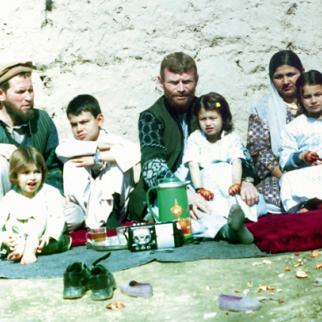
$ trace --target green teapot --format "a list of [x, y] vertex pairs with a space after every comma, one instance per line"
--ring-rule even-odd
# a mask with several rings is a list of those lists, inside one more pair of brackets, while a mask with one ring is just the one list
[[[185, 239], [189, 239], [192, 237], [191, 224], [188, 200], [187, 195], [187, 185], [191, 182], [182, 182], [175, 178], [165, 178], [160, 180], [157, 186], [150, 187], [146, 194], [146, 200], [149, 211], [153, 216], [156, 222], [163, 222], [178, 221]], [[159, 211], [159, 217], [153, 212], [152, 207], [150, 201], [150, 193], [155, 189], [157, 193], [157, 204]]]

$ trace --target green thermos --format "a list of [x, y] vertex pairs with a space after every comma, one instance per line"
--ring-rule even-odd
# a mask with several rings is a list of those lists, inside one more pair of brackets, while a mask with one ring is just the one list
[[[189, 239], [192, 237], [191, 224], [188, 201], [187, 194], [187, 186], [190, 182], [182, 182], [175, 178], [167, 178], [160, 180], [158, 185], [153, 187], [149, 188], [146, 194], [146, 201], [150, 212], [153, 216], [156, 222], [163, 222], [178, 221], [185, 239]], [[157, 218], [156, 214], [153, 212], [150, 201], [150, 192], [156, 189], [157, 195], [157, 204], [159, 211], [159, 218]]]

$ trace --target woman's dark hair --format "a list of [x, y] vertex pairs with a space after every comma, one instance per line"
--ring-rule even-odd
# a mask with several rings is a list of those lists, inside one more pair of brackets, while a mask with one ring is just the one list
[[299, 57], [293, 51], [289, 50], [281, 50], [273, 55], [271, 58], [269, 65], [269, 76], [271, 80], [273, 79], [273, 75], [277, 68], [283, 65], [288, 65], [293, 67], [297, 69], [302, 73], [304, 70], [302, 63]]
[[301, 98], [303, 93], [303, 87], [306, 85], [322, 85], [322, 73], [316, 70], [310, 70], [304, 73], [298, 78], [296, 83], [297, 91], [298, 102], [300, 102], [303, 113], [307, 114], [306, 113], [306, 110], [303, 105], [302, 102]]
[[232, 115], [228, 104], [226, 100], [223, 96], [219, 94], [214, 92], [210, 92], [209, 94], [203, 95], [199, 98], [199, 103], [195, 105], [195, 109], [194, 112], [197, 117], [201, 109], [202, 108], [203, 108], [208, 111], [213, 111], [211, 110], [218, 112], [221, 116], [223, 124], [223, 128], [222, 130], [227, 132], [228, 133], [232, 131], [233, 129], [232, 119]]

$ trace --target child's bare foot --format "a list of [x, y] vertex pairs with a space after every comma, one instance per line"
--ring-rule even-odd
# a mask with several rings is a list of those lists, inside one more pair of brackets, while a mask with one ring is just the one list
[[37, 258], [35, 254], [36, 253], [30, 252], [31, 253], [27, 252], [29, 253], [24, 253], [21, 259], [20, 263], [24, 265], [26, 264], [30, 264], [36, 262], [37, 260]]
[[8, 256], [8, 258], [7, 256], [8, 260], [14, 261], [18, 261], [22, 258], [23, 254], [24, 253], [14, 250], [16, 251], [11, 252]]

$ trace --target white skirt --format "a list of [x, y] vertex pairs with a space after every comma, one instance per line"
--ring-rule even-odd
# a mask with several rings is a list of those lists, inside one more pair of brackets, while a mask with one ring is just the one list
[[283, 175], [280, 180], [281, 194], [281, 199], [283, 206], [286, 211], [293, 209], [295, 210], [298, 205], [308, 200], [313, 198], [317, 198], [322, 199], [322, 165], [318, 165], [316, 166], [312, 166], [288, 172]]
[[227, 223], [227, 218], [232, 205], [237, 204], [240, 206], [244, 213], [246, 218], [252, 221], [257, 221], [258, 217], [259, 216], [267, 212], [265, 202], [262, 196], [260, 196], [260, 202], [257, 204], [250, 207], [242, 200], [239, 194], [235, 196], [230, 196], [228, 192], [229, 187], [232, 185], [232, 165], [223, 162], [212, 164], [201, 171], [203, 187], [214, 193], [214, 198], [212, 201], [208, 201], [208, 205], [211, 213], [203, 215], [200, 219], [192, 221], [192, 229], [195, 236], [214, 238], [221, 227]]

